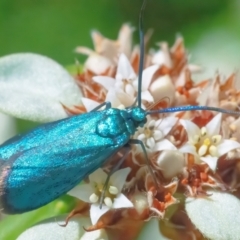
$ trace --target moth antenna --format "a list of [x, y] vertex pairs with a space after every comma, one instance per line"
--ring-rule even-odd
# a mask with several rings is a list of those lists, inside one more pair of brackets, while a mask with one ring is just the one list
[[138, 95], [136, 101], [137, 99], [137, 104], [140, 109], [141, 107], [141, 99], [142, 81], [143, 64], [144, 62], [144, 34], [143, 23], [143, 19], [144, 11], [146, 6], [147, 0], [144, 0], [144, 1], [141, 8], [139, 16], [139, 31], [140, 49], [140, 54], [139, 65], [138, 88]]
[[189, 105], [191, 106], [183, 106], [167, 108], [158, 110], [155, 110], [147, 111], [146, 114], [147, 115], [155, 114], [160, 113], [158, 114], [165, 113], [181, 112], [186, 111], [203, 110], [213, 111], [218, 112], [224, 113], [232, 115], [240, 115], [240, 111], [227, 110], [225, 109], [215, 107], [205, 106], [195, 106]]

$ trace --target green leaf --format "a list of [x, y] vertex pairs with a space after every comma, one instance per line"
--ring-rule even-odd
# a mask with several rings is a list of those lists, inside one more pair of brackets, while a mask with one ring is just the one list
[[75, 217], [71, 219], [67, 225], [68, 226], [60, 226], [64, 224], [65, 224], [65, 220], [66, 216], [57, 216], [59, 217], [54, 217], [46, 220], [28, 229], [17, 238], [17, 240], [41, 240], [45, 239], [58, 240], [79, 240], [81, 236], [85, 233], [83, 227], [87, 227], [91, 225], [91, 222], [89, 218], [85, 217]]
[[12, 54], [0, 58], [0, 111], [13, 116], [24, 119], [41, 122], [47, 122], [61, 119], [68, 116], [61, 104], [70, 107], [81, 104], [81, 92], [75, 81], [72, 77], [61, 65], [49, 58], [41, 55], [30, 53], [20, 53], [18, 54]]
[[159, 223], [160, 225], [159, 220], [155, 219], [151, 219], [151, 220], [147, 222], [144, 226], [137, 239], [138, 240], [145, 240], [149, 239], [160, 240], [170, 240], [164, 236], [163, 235], [160, 230]]
[[72, 197], [66, 196], [65, 196], [60, 199], [55, 201], [54, 201], [47, 205], [43, 207], [33, 211], [18, 215], [10, 215], [6, 216], [3, 220], [0, 221], [0, 239], [3, 240], [15, 240], [19, 234], [23, 232], [25, 230], [38, 222], [48, 218], [62, 214], [66, 212], [70, 212], [75, 202]]
[[216, 240], [236, 240], [240, 235], [240, 203], [239, 199], [229, 193], [225, 193], [213, 191], [209, 191], [210, 196], [206, 197], [196, 198], [188, 197], [186, 201], [186, 211], [189, 217], [195, 226], [201, 231], [203, 235], [209, 239]]

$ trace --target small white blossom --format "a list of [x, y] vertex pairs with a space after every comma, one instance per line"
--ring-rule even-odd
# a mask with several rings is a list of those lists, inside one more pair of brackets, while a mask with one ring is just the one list
[[240, 148], [240, 144], [236, 141], [225, 139], [219, 134], [220, 130], [222, 113], [218, 113], [205, 127], [200, 128], [192, 122], [188, 120], [180, 120], [180, 122], [183, 126], [187, 132], [188, 136], [188, 142], [178, 150], [182, 151], [180, 152], [190, 153], [194, 155], [201, 160], [208, 164], [210, 168], [214, 171], [216, 170], [218, 158], [223, 155], [236, 148]]
[[101, 169], [96, 170], [95, 172], [89, 175], [89, 180], [90, 180], [89, 184], [82, 184], [78, 186], [71, 190], [68, 194], [72, 196], [76, 197], [86, 202], [91, 203], [90, 214], [92, 224], [96, 224], [100, 217], [104, 214], [111, 209], [125, 208], [129, 208], [133, 207], [133, 203], [124, 195], [121, 192], [124, 185], [127, 177], [131, 169], [129, 168], [125, 168], [114, 172], [110, 178], [109, 182], [107, 186], [106, 191], [104, 196], [102, 208], [100, 208], [100, 203], [99, 203], [103, 188], [105, 182], [107, 178], [107, 174]]
[[[117, 94], [121, 95], [121, 99], [128, 99], [124, 101], [128, 103], [129, 104], [125, 107], [132, 105], [135, 100], [137, 92], [138, 83], [138, 79], [136, 74], [133, 69], [129, 61], [125, 55], [121, 54], [119, 58], [118, 66], [117, 71], [115, 78], [113, 78], [106, 76], [97, 76], [93, 77], [93, 80], [98, 83], [102, 85], [105, 89], [109, 90], [113, 88]], [[142, 89], [141, 96], [142, 100], [145, 100], [149, 102], [153, 102], [154, 101], [153, 97], [149, 91], [148, 89], [150, 85], [153, 76], [159, 67], [157, 65], [153, 65], [153, 66], [147, 68], [143, 70], [143, 76]]]
[[167, 117], [163, 119], [155, 120], [149, 117], [148, 116], [148, 121], [143, 128], [140, 128], [136, 134], [136, 136], [139, 140], [143, 141], [148, 150], [152, 152], [166, 150], [177, 150], [177, 149], [169, 140], [165, 138], [166, 136], [171, 130], [178, 120], [178, 118], [172, 117]]
[[128, 24], [123, 24], [119, 32], [118, 39], [116, 40], [112, 40], [105, 37], [100, 33], [94, 29], [91, 33], [92, 40], [94, 45], [94, 51], [86, 47], [82, 46], [77, 47], [75, 50], [78, 53], [83, 54], [88, 56], [87, 60], [85, 61], [84, 68], [91, 71], [96, 74], [100, 74], [105, 73], [107, 69], [114, 68], [118, 59], [119, 53], [124, 53], [127, 57], [131, 57], [132, 47], [132, 34], [135, 29]]

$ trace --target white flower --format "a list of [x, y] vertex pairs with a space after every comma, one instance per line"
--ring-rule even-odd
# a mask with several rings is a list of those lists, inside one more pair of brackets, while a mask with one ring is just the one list
[[93, 41], [94, 47], [94, 51], [86, 47], [81, 46], [76, 48], [76, 52], [83, 54], [88, 56], [88, 57], [85, 63], [85, 68], [97, 74], [101, 74], [105, 72], [109, 69], [115, 67], [119, 54], [119, 53], [123, 53], [127, 56], [130, 57], [132, 50], [132, 34], [135, 29], [128, 24], [123, 24], [119, 32], [118, 39], [116, 40], [111, 40], [103, 36], [102, 34], [95, 30], [91, 31], [91, 36]]
[[134, 207], [133, 205], [121, 192], [125, 182], [128, 175], [131, 170], [130, 168], [125, 168], [117, 171], [113, 173], [111, 177], [107, 186], [103, 201], [103, 205], [101, 209], [99, 202], [103, 188], [105, 182], [107, 178], [107, 174], [101, 169], [96, 170], [95, 172], [89, 175], [89, 180], [90, 180], [89, 184], [82, 184], [78, 186], [71, 190], [68, 194], [72, 196], [76, 197], [86, 202], [91, 203], [90, 214], [92, 224], [96, 224], [100, 217], [104, 214], [111, 209], [128, 208]]
[[[120, 98], [124, 100], [125, 98], [125, 103], [129, 104], [125, 107], [132, 105], [135, 100], [137, 91], [138, 83], [138, 79], [129, 61], [125, 55], [121, 54], [119, 58], [118, 66], [117, 71], [115, 78], [115, 79], [110, 77], [104, 76], [97, 76], [93, 77], [93, 80], [101, 85], [108, 90], [112, 89], [113, 88], [117, 94], [119, 94], [122, 96]], [[154, 101], [153, 97], [149, 91], [148, 89], [150, 85], [153, 76], [159, 67], [157, 65], [153, 65], [153, 66], [147, 68], [143, 70], [143, 75], [142, 80], [143, 78], [141, 96], [142, 100], [145, 100], [149, 102], [153, 102]]]
[[240, 148], [240, 144], [238, 142], [231, 140], [221, 138], [223, 136], [219, 134], [220, 130], [222, 113], [218, 113], [205, 127], [200, 128], [192, 122], [188, 120], [180, 120], [180, 122], [183, 126], [187, 132], [188, 136], [188, 143], [187, 143], [179, 149], [181, 152], [190, 153], [201, 159], [203, 161], [208, 164], [210, 168], [214, 171], [216, 170], [218, 158], [223, 155], [236, 148]]
[[178, 120], [178, 118], [172, 117], [167, 117], [162, 119], [156, 120], [152, 119], [148, 116], [148, 121], [143, 128], [140, 128], [136, 134], [136, 138], [137, 138], [142, 141], [143, 141], [148, 150], [152, 152], [166, 150], [177, 150], [177, 148], [167, 139], [165, 137], [171, 130]]

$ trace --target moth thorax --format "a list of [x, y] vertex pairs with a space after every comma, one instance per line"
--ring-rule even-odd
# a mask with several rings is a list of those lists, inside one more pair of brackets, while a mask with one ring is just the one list
[[130, 110], [130, 114], [131, 118], [137, 125], [142, 127], [146, 122], [147, 121], [146, 117], [146, 113], [144, 109], [143, 111], [143, 109], [138, 107], [135, 107]]

